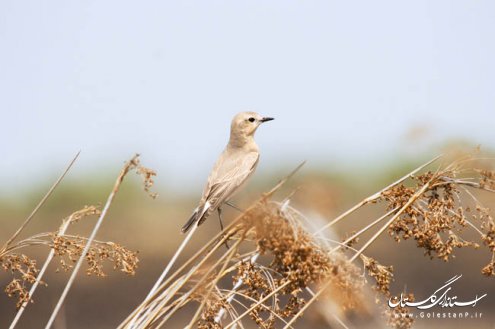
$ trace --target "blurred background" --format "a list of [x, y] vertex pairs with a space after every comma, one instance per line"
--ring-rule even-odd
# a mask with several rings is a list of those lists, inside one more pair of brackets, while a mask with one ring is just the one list
[[[277, 119], [261, 127], [256, 135], [262, 156], [255, 177], [235, 201], [244, 208], [303, 160], [308, 160], [300, 175], [288, 184], [287, 191], [302, 186], [295, 199], [299, 208], [327, 221], [441, 151], [473, 148], [479, 144], [488, 155], [495, 147], [495, 63], [495, 2], [489, 1], [340, 2], [336, 1], [83, 1], [19, 2], [2, 0], [0, 9], [0, 144], [3, 157], [0, 163], [0, 241], [4, 241], [16, 230], [77, 151], [83, 151], [76, 164], [24, 234], [56, 230], [62, 218], [85, 205], [104, 202], [123, 163], [138, 151], [144, 164], [158, 171], [154, 189], [160, 196], [154, 201], [141, 192], [139, 177], [128, 177], [97, 239], [115, 241], [140, 251], [141, 264], [136, 277], [129, 278], [108, 268], [109, 276], [104, 279], [80, 276], [69, 296], [57, 328], [114, 328], [145, 295], [182, 239], [178, 231], [195, 206], [212, 165], [227, 142], [231, 117], [239, 111], [252, 110]], [[369, 251], [396, 268], [396, 292], [406, 287], [421, 296], [461, 271], [466, 294], [491, 291], [479, 307], [487, 317], [469, 323], [469, 327], [494, 328], [495, 315], [489, 313], [495, 304], [493, 279], [481, 277], [479, 270], [488, 260], [489, 254], [462, 250], [453, 262], [429, 261], [411, 241], [398, 245], [385, 236]], [[46, 280], [50, 286], [40, 288], [18, 328], [43, 327], [68, 276], [51, 270]], [[15, 312], [15, 302], [4, 295], [0, 297], [0, 327], [8, 326]], [[465, 327], [466, 322], [418, 321], [418, 327]], [[198, 233], [197, 244], [218, 230], [218, 221], [209, 221]], [[73, 228], [78, 234], [87, 235], [93, 220]], [[47, 251], [41, 247], [28, 252], [42, 260]], [[341, 236], [353, 227], [345, 223], [336, 229]], [[483, 196], [486, 206], [494, 205], [494, 196]], [[11, 277], [4, 272], [0, 277], [2, 287]], [[374, 219], [374, 214], [361, 213], [356, 218]], [[235, 210], [226, 210], [226, 222], [235, 215]]]

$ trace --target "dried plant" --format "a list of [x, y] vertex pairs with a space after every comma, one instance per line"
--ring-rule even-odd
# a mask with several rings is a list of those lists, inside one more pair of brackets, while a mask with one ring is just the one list
[[362, 254], [360, 256], [363, 262], [364, 266], [367, 271], [368, 275], [374, 279], [377, 284], [373, 288], [388, 298], [390, 296], [390, 292], [389, 287], [393, 279], [393, 266], [384, 266], [379, 263], [374, 259], [366, 256]]
[[[17, 298], [17, 305], [18, 311], [10, 326], [11, 329], [15, 327], [29, 302], [33, 302], [32, 296], [38, 285], [43, 284], [42, 277], [51, 261], [54, 257], [58, 257], [61, 268], [66, 271], [73, 269], [71, 278], [66, 288], [66, 294], [77, 273], [78, 265], [79, 267], [84, 259], [88, 265], [87, 274], [102, 277], [107, 275], [102, 268], [105, 261], [113, 262], [113, 268], [129, 275], [134, 275], [137, 268], [138, 261], [137, 252], [131, 251], [117, 243], [94, 240], [95, 235], [103, 217], [120, 185], [125, 175], [131, 170], [135, 169], [137, 173], [143, 177], [145, 191], [154, 198], [157, 194], [151, 193], [150, 189], [153, 184], [153, 176], [157, 174], [150, 169], [141, 166], [137, 155], [132, 158], [124, 167], [118, 178], [110, 197], [102, 212], [97, 206], [86, 206], [63, 219], [61, 226], [55, 232], [40, 233], [21, 240], [16, 241], [20, 234], [29, 223], [40, 208], [65, 176], [79, 155], [79, 152], [64, 172], [50, 189], [23, 224], [3, 246], [0, 250], [0, 266], [6, 271], [11, 273], [12, 279], [9, 284], [5, 287], [5, 291], [8, 296]], [[98, 215], [99, 220], [90, 238], [65, 234], [70, 225], [78, 222], [84, 218]], [[50, 252], [41, 270], [37, 267], [37, 262], [25, 253], [33, 246], [45, 246], [50, 248]], [[58, 312], [54, 311], [52, 315], [53, 320]], [[51, 327], [51, 319], [46, 327]], [[63, 303], [63, 297], [58, 303]]]
[[[119, 270], [130, 275], [134, 275], [139, 261], [137, 257], [137, 252], [131, 251], [120, 245], [113, 242], [108, 242], [94, 241], [86, 256], [86, 261], [88, 265], [86, 272], [87, 275], [95, 275], [101, 277], [107, 276], [103, 270], [103, 265], [105, 261], [112, 262], [114, 270]], [[68, 271], [73, 267], [64, 258], [64, 256], [74, 263], [80, 257], [88, 239], [75, 236], [69, 236], [54, 236], [52, 248], [55, 250], [55, 255], [60, 256], [60, 263], [63, 270]]]
[[[343, 310], [359, 307], [363, 300], [362, 291], [363, 283], [361, 271], [341, 254], [330, 255], [299, 223], [296, 219], [297, 214], [290, 206], [262, 199], [247, 210], [227, 228], [225, 236], [212, 241], [190, 261], [192, 267], [187, 271], [185, 267], [175, 273], [159, 287], [156, 294], [140, 308], [142, 317], [129, 318], [121, 327], [155, 328], [166, 322], [175, 311], [194, 301], [202, 304], [190, 323], [191, 327], [196, 323], [199, 328], [231, 327], [246, 317], [251, 318], [260, 328], [274, 328], [277, 323], [286, 324], [298, 313], [308, 297], [307, 287], [325, 282], [333, 282], [329, 290], [343, 301], [341, 305]], [[223, 278], [231, 278], [234, 288], [220, 288], [217, 283]], [[221, 249], [226, 237], [235, 242], [231, 248], [222, 254]], [[224, 314], [230, 314], [230, 323], [221, 325]], [[244, 312], [235, 309], [234, 303], [243, 306]], [[252, 249], [246, 253], [239, 252], [245, 248]], [[211, 258], [215, 265], [205, 264]], [[192, 261], [198, 261], [197, 265], [192, 265]]]
[[[490, 212], [478, 199], [478, 191], [495, 192], [495, 173], [471, 155], [431, 168], [440, 156], [412, 171], [388, 186], [368, 197], [313, 232], [311, 226], [312, 220], [290, 205], [290, 196], [279, 202], [272, 197], [298, 168], [238, 216], [221, 232], [214, 236], [174, 271], [170, 272], [198, 228], [193, 227], [182, 243], [145, 299], [118, 328], [164, 328], [184, 310], [192, 311], [184, 324], [188, 328], [243, 328], [249, 323], [260, 328], [293, 328], [296, 323], [317, 300], [331, 306], [325, 309], [325, 320], [345, 327], [350, 318], [361, 317], [365, 319], [380, 308], [385, 317], [384, 322], [395, 328], [409, 328], [414, 324], [407, 307], [384, 308], [385, 302], [394, 295], [390, 286], [395, 276], [393, 266], [380, 264], [380, 257], [366, 254], [369, 248], [380, 236], [388, 234], [396, 243], [410, 239], [431, 259], [451, 260], [459, 248], [487, 248], [491, 253], [491, 258], [480, 273], [489, 276], [495, 276], [495, 223]], [[132, 275], [136, 272], [138, 261], [137, 254], [116, 243], [97, 241], [95, 236], [125, 176], [132, 170], [142, 177], [144, 189], [152, 198], [157, 196], [150, 191], [156, 172], [141, 166], [137, 155], [125, 164], [103, 208], [87, 206], [64, 219], [57, 231], [37, 234], [25, 239], [17, 238], [65, 175], [75, 159], [52, 187], [21, 227], [0, 249], [0, 266], [13, 277], [4, 290], [8, 295], [16, 298], [19, 310], [10, 328], [14, 328], [38, 285], [43, 283], [42, 278], [52, 258], [56, 257], [62, 270], [73, 272], [45, 328], [50, 328], [83, 263], [87, 263], [86, 275], [105, 276], [104, 262], [112, 263], [114, 269]], [[363, 207], [379, 207], [384, 213], [368, 224], [361, 223], [342, 239], [332, 239], [327, 230]], [[69, 227], [89, 216], [99, 217], [89, 238], [66, 233]], [[46, 246], [51, 249], [41, 270], [25, 250], [34, 246]], [[476, 233], [479, 239], [468, 238], [467, 229]], [[370, 232], [372, 237], [363, 240], [362, 235]], [[223, 248], [228, 240], [231, 244], [230, 249]], [[415, 297], [409, 293], [409, 301]]]
[[34, 260], [23, 254], [11, 253], [13, 254], [8, 254], [0, 258], [0, 262], [3, 269], [10, 272], [12, 274], [13, 278], [9, 284], [5, 288], [5, 293], [10, 297], [17, 297], [17, 304], [18, 309], [23, 303], [29, 302], [29, 293], [26, 287], [29, 284], [33, 284], [36, 280], [37, 275], [39, 271]]
[[[369, 246], [386, 231], [396, 241], [411, 239], [430, 257], [448, 261], [458, 248], [487, 246], [493, 255], [495, 244], [495, 224], [488, 211], [473, 194], [474, 190], [494, 191], [493, 171], [475, 168], [476, 157], [463, 157], [433, 171], [423, 170], [441, 158], [437, 157], [409, 173], [380, 191], [366, 198], [312, 234], [303, 223], [311, 221], [289, 205], [288, 199], [281, 202], [271, 201], [272, 196], [291, 174], [236, 218], [224, 231], [217, 234], [174, 272], [168, 275], [179, 254], [185, 249], [195, 231], [194, 226], [143, 303], [134, 310], [118, 328], [155, 328], [166, 327], [171, 318], [186, 308], [196, 310], [186, 324], [186, 328], [243, 328], [249, 319], [260, 328], [290, 328], [318, 298], [332, 301], [337, 306], [332, 315], [339, 324], [346, 327], [344, 322], [347, 312], [366, 315], [369, 307], [366, 297], [368, 290], [367, 277], [374, 281], [375, 300], [381, 303], [391, 297], [390, 285], [394, 277], [393, 267], [380, 264], [375, 258], [364, 254]], [[384, 214], [369, 224], [357, 229], [340, 242], [332, 240], [325, 235], [326, 230], [363, 207], [376, 207], [380, 204], [385, 204]], [[410, 311], [406, 308], [384, 309], [389, 325], [395, 328], [411, 328], [413, 319], [404, 315]], [[462, 232], [468, 229], [474, 230], [480, 237], [480, 241], [469, 241]], [[360, 236], [382, 223], [375, 233], [358, 247]], [[494, 275], [494, 256], [481, 273]], [[234, 243], [228, 251], [221, 248], [227, 239]], [[361, 260], [364, 272], [354, 261]]]
[[[480, 242], [488, 246], [493, 256], [494, 248], [493, 240], [494, 234], [493, 220], [488, 211], [466, 187], [494, 192], [485, 181], [489, 176], [487, 171], [474, 170], [465, 166], [467, 159], [462, 159], [434, 172], [429, 171], [423, 174], [409, 178], [416, 184], [411, 187], [407, 187], [403, 184], [399, 184], [388, 190], [383, 192], [378, 202], [386, 202], [388, 209], [401, 208], [410, 200], [414, 198], [414, 202], [401, 213], [400, 219], [395, 221], [388, 226], [388, 232], [398, 242], [402, 239], [406, 240], [411, 238], [415, 240], [418, 247], [424, 249], [426, 255], [448, 261], [453, 255], [455, 248], [471, 247], [476, 249], [480, 247]], [[480, 241], [476, 242], [464, 239], [461, 235], [466, 226], [471, 228], [480, 235]], [[471, 197], [474, 204], [474, 209], [464, 200]], [[420, 195], [414, 196], [419, 189], [425, 189]], [[491, 275], [494, 273], [487, 273], [483, 268], [483, 274]], [[493, 266], [493, 258], [487, 266]]]

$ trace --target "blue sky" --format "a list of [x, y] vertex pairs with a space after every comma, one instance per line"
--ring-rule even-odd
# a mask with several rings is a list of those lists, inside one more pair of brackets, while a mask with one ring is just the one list
[[[258, 130], [257, 139], [262, 151], [261, 171], [285, 163], [291, 165], [305, 159], [311, 164], [334, 163], [341, 166], [358, 163], [365, 164], [380, 157], [393, 158], [416, 152], [420, 154], [426, 147], [454, 138], [466, 139], [489, 147], [495, 147], [495, 1], [111, 1], [0, 1], [0, 75], [1, 147], [3, 159], [0, 163], [1, 190], [14, 190], [40, 177], [57, 173], [78, 149], [83, 151], [74, 174], [119, 167], [133, 152], [141, 152], [144, 162], [159, 170], [170, 185], [202, 185], [206, 174], [227, 140], [230, 119], [237, 112], [250, 109], [277, 118]], [[411, 130], [424, 130], [423, 140], [411, 149], [407, 136]]]

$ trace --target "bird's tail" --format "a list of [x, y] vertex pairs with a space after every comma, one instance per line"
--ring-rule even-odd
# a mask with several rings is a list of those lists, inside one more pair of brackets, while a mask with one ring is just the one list
[[206, 218], [209, 214], [210, 203], [206, 201], [206, 204], [202, 207], [200, 207], [196, 208], [192, 215], [189, 219], [184, 225], [181, 229], [181, 233], [186, 233], [190, 230], [191, 226], [197, 222], [198, 222], [198, 226], [203, 223]]
[[191, 217], [189, 219], [184, 225], [181, 229], [182, 234], [183, 233], [187, 233], [192, 226], [198, 219], [198, 209], [196, 209], [193, 213]]

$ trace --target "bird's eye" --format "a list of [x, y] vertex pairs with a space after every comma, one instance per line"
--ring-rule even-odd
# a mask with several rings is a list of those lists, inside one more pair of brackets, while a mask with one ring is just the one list
[[250, 122], [254, 122], [255, 120], [255, 118], [251, 117], [247, 120]]

